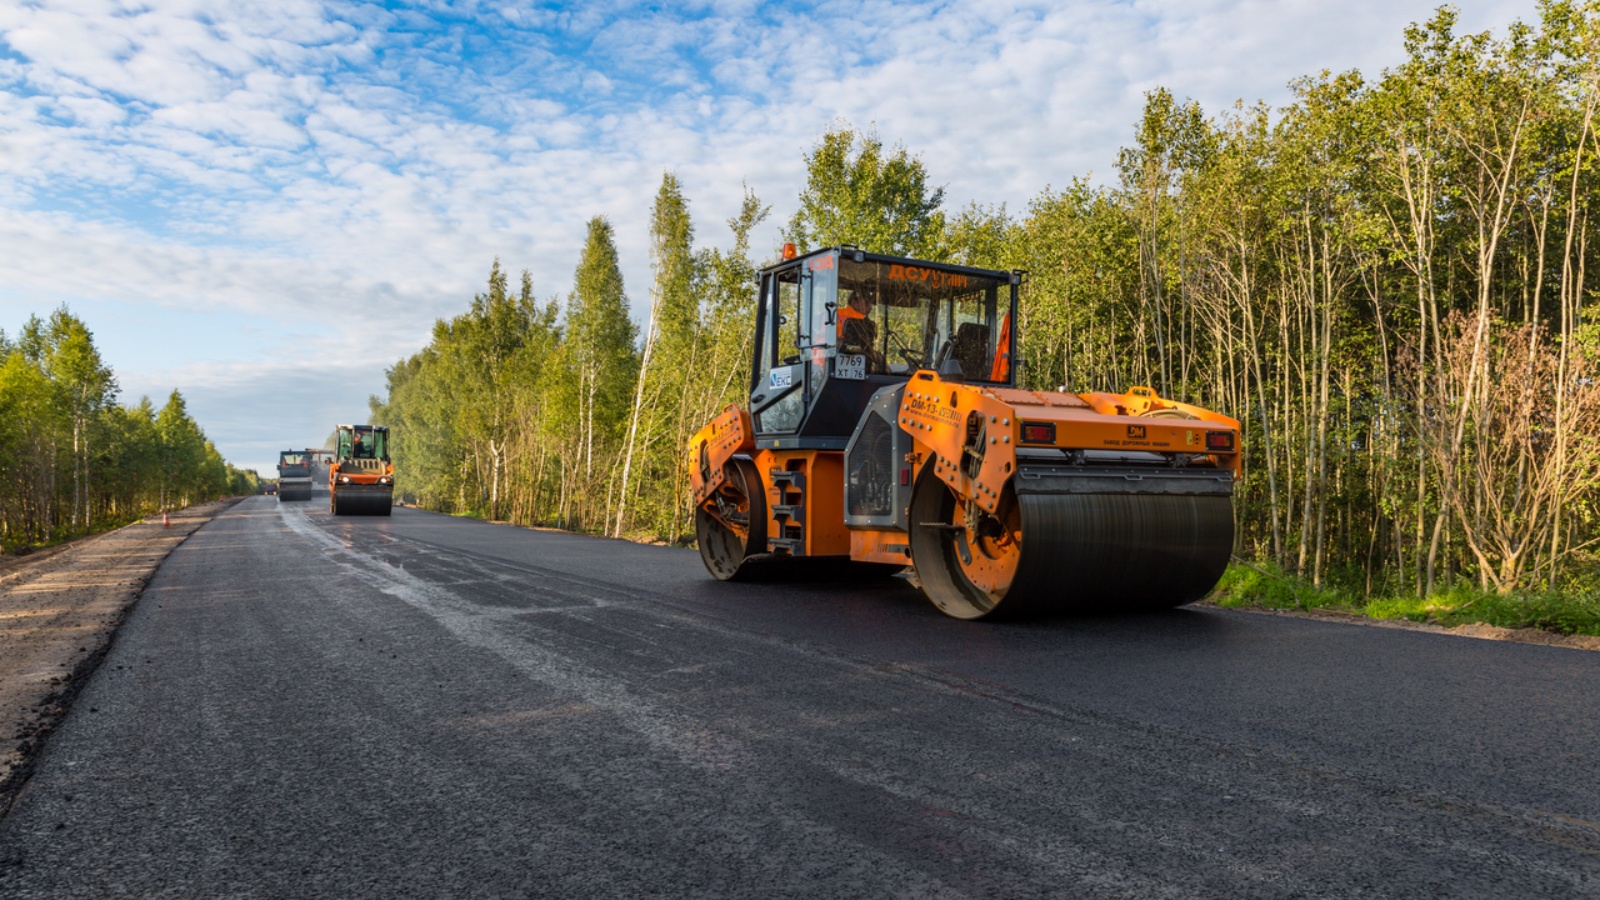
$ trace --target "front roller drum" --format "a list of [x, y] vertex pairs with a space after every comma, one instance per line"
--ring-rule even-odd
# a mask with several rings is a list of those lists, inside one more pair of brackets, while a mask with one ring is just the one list
[[388, 492], [358, 492], [343, 490], [330, 493], [330, 510], [335, 515], [367, 515], [390, 516], [392, 508], [392, 494]]
[[1147, 611], [1181, 606], [1204, 597], [1218, 582], [1230, 558], [1233, 539], [1231, 496], [1224, 493], [1189, 494], [1130, 489], [1111, 492], [1017, 493], [1009, 483], [990, 509], [969, 504], [930, 472], [919, 480], [911, 502], [911, 553], [917, 577], [929, 598], [946, 614], [966, 620], [1003, 615]]
[[697, 542], [705, 567], [718, 580], [741, 580], [749, 577], [752, 557], [767, 553], [767, 515], [765, 490], [756, 467], [748, 460], [735, 458], [727, 464], [727, 478], [707, 502], [696, 508], [695, 515]]

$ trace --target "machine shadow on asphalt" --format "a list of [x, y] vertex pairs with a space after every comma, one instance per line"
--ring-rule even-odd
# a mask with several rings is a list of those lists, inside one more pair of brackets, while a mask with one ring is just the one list
[[[1001, 616], [990, 619], [981, 627], [945, 616], [929, 604], [923, 594], [896, 569], [878, 570], [845, 561], [793, 561], [774, 558], [756, 566], [737, 582], [706, 581], [702, 588], [713, 596], [720, 595], [747, 608], [759, 604], [775, 613], [791, 611], [855, 626], [867, 621], [909, 620], [930, 625], [953, 636], [989, 630], [1044, 636], [1056, 633], [1115, 641], [1130, 639], [1140, 642], [1171, 640], [1192, 643], [1230, 633], [1226, 617], [1206, 608], [1187, 606], [1151, 611], [1120, 612], [1057, 610], [1050, 612]], [[754, 595], [748, 588], [759, 584], [764, 590]]]

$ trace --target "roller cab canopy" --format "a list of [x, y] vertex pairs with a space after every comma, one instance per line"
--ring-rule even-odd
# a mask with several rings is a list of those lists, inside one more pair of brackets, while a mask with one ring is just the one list
[[372, 459], [386, 462], [390, 461], [388, 441], [388, 427], [371, 425], [341, 425], [337, 426], [337, 439], [336, 458], [340, 460], [363, 459]]
[[944, 379], [1000, 387], [1014, 387], [1015, 338], [1013, 324], [1022, 273], [917, 261], [843, 246], [820, 249], [764, 268], [758, 274], [758, 307], [749, 405], [758, 448], [844, 449], [873, 395], [883, 387], [906, 382], [919, 368], [937, 370]]

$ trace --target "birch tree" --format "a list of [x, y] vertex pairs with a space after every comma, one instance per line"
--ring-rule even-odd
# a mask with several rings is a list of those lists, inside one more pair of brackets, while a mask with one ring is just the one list
[[[692, 353], [697, 317], [696, 303], [692, 291], [694, 279], [693, 227], [680, 184], [674, 174], [666, 173], [651, 212], [650, 255], [654, 279], [640, 367], [626, 436], [617, 514], [613, 534], [621, 537], [627, 520], [635, 448], [642, 445], [642, 455], [648, 456], [669, 424], [682, 425], [687, 388], [697, 374]], [[675, 444], [654, 461], [665, 464], [644, 466], [647, 489], [645, 499], [663, 513], [671, 509], [674, 501], [661, 490], [675, 485], [668, 473], [676, 464]], [[672, 429], [669, 436], [677, 438], [682, 427]], [[660, 363], [652, 367], [654, 356], [660, 357]]]

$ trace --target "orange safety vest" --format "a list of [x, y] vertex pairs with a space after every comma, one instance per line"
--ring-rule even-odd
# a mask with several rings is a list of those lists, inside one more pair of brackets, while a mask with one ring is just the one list
[[992, 363], [989, 381], [1005, 381], [1010, 375], [1011, 315], [1008, 313], [1003, 322]]
[[845, 327], [847, 321], [855, 319], [865, 319], [868, 317], [863, 313], [850, 306], [844, 306], [838, 310], [837, 319], [837, 330], [840, 337], [844, 336]]

